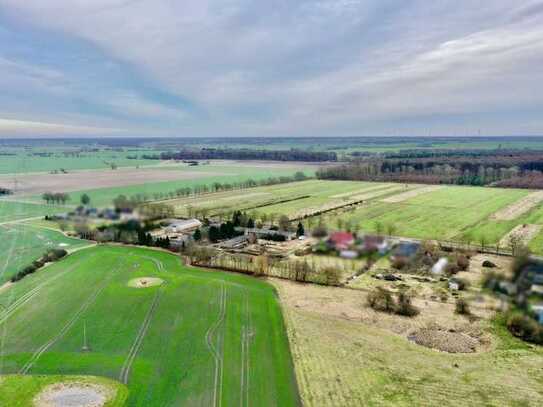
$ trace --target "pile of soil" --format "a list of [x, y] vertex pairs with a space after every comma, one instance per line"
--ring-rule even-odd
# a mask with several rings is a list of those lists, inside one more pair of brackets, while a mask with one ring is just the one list
[[419, 345], [438, 350], [450, 353], [472, 353], [476, 352], [480, 344], [479, 340], [465, 333], [455, 331], [436, 328], [422, 328], [409, 336], [409, 339]]
[[111, 398], [111, 392], [108, 388], [94, 384], [73, 382], [71, 383], [56, 383], [45, 388], [36, 398], [34, 404], [37, 407], [103, 407]]

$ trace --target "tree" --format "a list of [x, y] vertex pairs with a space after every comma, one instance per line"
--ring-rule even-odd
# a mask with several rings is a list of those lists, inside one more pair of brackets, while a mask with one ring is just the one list
[[381, 235], [383, 232], [383, 225], [380, 221], [376, 221], [375, 224], [375, 231], [377, 235]]
[[326, 227], [322, 225], [318, 225], [318, 226], [314, 228], [312, 232], [312, 236], [318, 238], [323, 238], [327, 236], [328, 234]]
[[304, 226], [303, 226], [302, 222], [299, 222], [297, 228], [296, 235], [297, 237], [304, 236], [305, 234]]
[[81, 196], [80, 200], [82, 205], [86, 206], [87, 205], [90, 203], [90, 197], [85, 193]]
[[278, 222], [279, 222], [279, 228], [283, 231], [288, 231], [290, 227], [290, 221], [287, 215], [281, 215]]
[[456, 300], [455, 307], [455, 313], [459, 314], [460, 315], [470, 315], [471, 313], [468, 301], [464, 298], [460, 297]]
[[202, 235], [200, 229], [196, 229], [193, 234], [193, 239], [196, 241], [200, 241], [202, 237]]
[[389, 236], [393, 236], [395, 234], [396, 230], [396, 225], [392, 223], [390, 223], [386, 225], [386, 234]]
[[255, 223], [253, 219], [254, 218], [249, 218], [247, 222], [247, 228], [255, 228]]

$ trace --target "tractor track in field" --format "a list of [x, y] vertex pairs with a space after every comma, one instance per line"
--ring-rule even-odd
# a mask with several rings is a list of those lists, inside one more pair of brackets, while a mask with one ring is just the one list
[[59, 333], [52, 338], [38, 349], [34, 353], [29, 361], [20, 369], [19, 374], [27, 374], [32, 367], [39, 359], [43, 353], [44, 353], [60, 340], [77, 322], [80, 318], [87, 310], [91, 306], [95, 303], [98, 297], [109, 283], [115, 274], [120, 268], [118, 265], [109, 276], [98, 287], [87, 299], [79, 309], [72, 317], [62, 328]]
[[[221, 406], [222, 392], [223, 360], [223, 346], [224, 334], [223, 330], [217, 332], [225, 320], [226, 312], [227, 296], [226, 287], [223, 281], [220, 289], [219, 298], [220, 307], [217, 320], [211, 325], [206, 334], [206, 343], [209, 350], [213, 356], [215, 363], [214, 379], [213, 398], [213, 407]], [[213, 339], [216, 335], [216, 344], [213, 343]]]
[[141, 258], [149, 260], [153, 262], [157, 268], [158, 271], [160, 272], [164, 272], [165, 270], [164, 266], [162, 262], [154, 258], [147, 256], [136, 254], [136, 256]]
[[240, 404], [241, 407], [249, 406], [249, 393], [250, 363], [250, 350], [251, 340], [253, 335], [251, 323], [251, 316], [250, 312], [248, 294], [245, 292], [245, 323], [242, 327], [241, 334], [241, 382], [240, 393], [241, 397]]
[[156, 310], [158, 303], [160, 297], [162, 293], [162, 289], [160, 287], [156, 292], [152, 302], [149, 308], [145, 318], [132, 345], [130, 349], [127, 357], [122, 367], [121, 371], [119, 375], [119, 380], [124, 384], [128, 384], [128, 380], [132, 365], [140, 349], [149, 327], [153, 316]]
[[39, 284], [35, 287], [29, 291], [24, 294], [7, 307], [5, 312], [0, 316], [0, 325], [6, 322], [14, 313], [40, 293], [43, 288], [48, 285], [52, 283], [61, 277], [67, 274], [75, 269], [81, 262], [81, 260], [71, 267], [55, 276]]

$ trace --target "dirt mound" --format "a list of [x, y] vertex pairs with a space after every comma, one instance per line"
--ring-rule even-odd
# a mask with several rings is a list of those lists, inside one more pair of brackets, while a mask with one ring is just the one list
[[112, 392], [108, 388], [95, 384], [72, 382], [74, 383], [58, 383], [48, 386], [38, 395], [34, 401], [35, 407], [100, 407], [105, 406], [106, 402], [111, 399]]
[[149, 277], [142, 277], [140, 278], [133, 279], [128, 282], [128, 286], [130, 287], [137, 288], [145, 288], [162, 285], [165, 281], [159, 278]]
[[450, 353], [471, 353], [476, 352], [480, 344], [479, 340], [465, 333], [452, 330], [448, 330], [436, 328], [423, 328], [410, 335], [408, 338], [419, 345], [438, 350]]

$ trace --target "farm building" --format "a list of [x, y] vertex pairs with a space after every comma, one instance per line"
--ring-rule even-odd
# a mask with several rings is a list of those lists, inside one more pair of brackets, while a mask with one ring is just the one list
[[417, 253], [420, 247], [420, 244], [416, 242], [408, 242], [402, 241], [397, 244], [393, 249], [392, 254], [392, 259], [398, 259], [411, 260]]
[[191, 232], [201, 227], [202, 223], [197, 219], [189, 219], [185, 220], [177, 220], [168, 225], [167, 229], [167, 233], [186, 233]]

